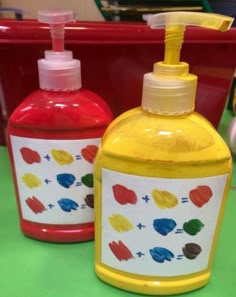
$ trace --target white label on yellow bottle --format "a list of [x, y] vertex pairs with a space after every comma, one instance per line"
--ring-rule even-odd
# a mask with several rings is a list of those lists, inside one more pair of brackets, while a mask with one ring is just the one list
[[102, 174], [103, 183], [102, 188], [102, 240], [101, 244], [102, 252], [102, 263], [108, 266], [125, 272], [149, 276], [176, 276], [198, 272], [207, 268], [224, 191], [228, 174], [204, 178], [182, 179], [175, 179], [153, 178], [130, 175], [103, 169]]
[[97, 151], [101, 139], [69, 140], [55, 140], [35, 139], [12, 136], [10, 138], [12, 147], [18, 190], [21, 210], [23, 218], [32, 222], [51, 224], [76, 224], [94, 222], [94, 206], [93, 183], [93, 161]]

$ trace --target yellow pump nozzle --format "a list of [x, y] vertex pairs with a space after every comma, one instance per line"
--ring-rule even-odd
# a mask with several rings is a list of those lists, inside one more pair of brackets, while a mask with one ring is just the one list
[[189, 73], [189, 64], [180, 61], [180, 53], [184, 37], [185, 28], [187, 25], [204, 27], [205, 28], [218, 30], [224, 32], [230, 28], [234, 19], [230, 17], [216, 14], [208, 13], [186, 12], [169, 12], [165, 13], [161, 13], [151, 16], [148, 21], [148, 25], [154, 29], [165, 27], [165, 56], [163, 62], [154, 63], [154, 68], [152, 73], [148, 73], [144, 75], [144, 79], [142, 101], [142, 106], [144, 110], [154, 113], [161, 114], [182, 114], [191, 112], [194, 108], [197, 80], [197, 76]]
[[184, 34], [185, 30], [185, 26], [197, 26], [217, 30], [224, 32], [230, 29], [234, 19], [230, 17], [222, 15], [210, 13], [183, 12], [182, 12], [170, 12], [166, 13], [162, 13], [151, 16], [148, 21], [149, 26], [154, 29], [162, 27], [165, 27], [165, 54], [164, 63], [170, 65], [175, 65], [179, 64], [180, 58], [180, 53], [183, 41]]

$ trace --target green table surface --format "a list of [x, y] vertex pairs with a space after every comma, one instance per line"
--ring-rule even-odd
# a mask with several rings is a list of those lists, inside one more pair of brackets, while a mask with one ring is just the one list
[[[104, 297], [109, 296], [142, 296], [120, 290], [100, 281], [96, 276], [94, 270], [94, 241], [82, 243], [64, 244], [59, 244], [42, 242], [25, 237], [19, 229], [18, 218], [13, 186], [6, 147], [0, 147], [0, 297], [76, 297], [81, 296], [96, 297], [100, 296]], [[236, 295], [236, 227], [236, 194], [235, 190], [236, 182], [236, 176], [235, 172], [233, 178], [217, 248], [214, 260], [212, 275], [209, 284], [203, 288], [189, 293], [184, 294], [184, 296], [203, 297], [227, 297]], [[225, 110], [219, 129], [219, 131], [225, 139], [227, 129], [232, 117], [231, 112]], [[236, 163], [234, 160], [234, 168]]]

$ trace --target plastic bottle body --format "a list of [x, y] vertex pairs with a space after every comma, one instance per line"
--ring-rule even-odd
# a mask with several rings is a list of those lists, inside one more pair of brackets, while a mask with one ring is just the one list
[[112, 118], [109, 108], [98, 95], [84, 89], [71, 92], [58, 92], [38, 90], [34, 92], [25, 99], [12, 114], [9, 120], [7, 132], [7, 140], [13, 175], [21, 227], [23, 233], [30, 237], [46, 241], [59, 242], [75, 242], [89, 240], [94, 238], [93, 205], [93, 162], [101, 137]]
[[98, 153], [95, 164], [96, 226], [96, 273], [103, 280], [122, 289], [145, 294], [161, 295], [182, 293], [196, 289], [205, 285], [210, 278], [211, 266], [216, 245], [229, 186], [231, 175], [231, 158], [229, 150], [212, 126], [201, 116], [195, 113], [179, 116], [161, 116], [146, 112], [140, 108], [136, 108], [118, 117], [109, 127], [102, 140], [102, 144]]

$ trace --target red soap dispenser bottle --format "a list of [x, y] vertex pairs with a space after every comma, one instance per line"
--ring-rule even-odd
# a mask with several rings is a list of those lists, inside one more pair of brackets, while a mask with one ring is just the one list
[[72, 52], [64, 50], [64, 24], [73, 20], [73, 13], [69, 11], [42, 11], [38, 13], [39, 21], [50, 24], [53, 47], [53, 50], [45, 51], [45, 58], [38, 61], [40, 89], [32, 93], [18, 106], [9, 119], [7, 131], [8, 148], [10, 157], [19, 214], [21, 231], [27, 236], [41, 240], [55, 242], [76, 242], [90, 240], [94, 238], [94, 206], [93, 183], [93, 162], [101, 137], [112, 118], [111, 111], [104, 101], [96, 94], [81, 87], [80, 60], [73, 59]]

